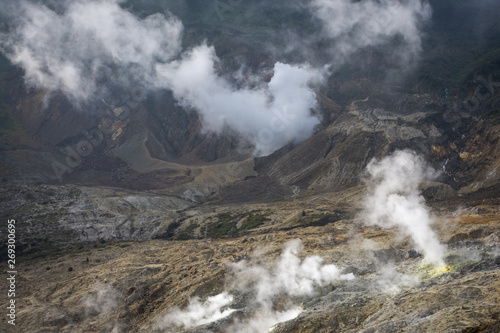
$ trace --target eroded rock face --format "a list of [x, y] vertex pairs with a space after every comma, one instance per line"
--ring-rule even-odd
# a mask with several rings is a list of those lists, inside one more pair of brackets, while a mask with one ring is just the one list
[[[285, 324], [280, 324], [273, 332], [316, 332], [320, 331], [359, 332], [393, 332], [422, 330], [433, 331], [455, 331], [474, 330], [485, 331], [498, 325], [496, 297], [482, 294], [498, 291], [497, 272], [480, 272], [458, 277], [453, 282], [443, 283], [419, 289], [408, 290], [398, 295], [389, 296], [385, 295], [374, 295], [371, 290], [358, 287], [353, 290], [344, 290], [350, 297], [350, 301], [344, 302], [325, 302], [325, 308], [330, 305], [329, 314], [304, 315], [304, 317]], [[457, 313], [460, 313], [460, 320], [456, 320]], [[337, 299], [343, 296], [339, 290]], [[484, 298], [484, 302], [479, 301]]]
[[421, 153], [430, 156], [429, 147], [445, 138], [437, 128], [434, 119], [437, 114], [430, 112], [418, 112], [405, 115], [387, 111], [381, 108], [373, 108], [372, 104], [367, 98], [366, 100], [354, 102], [347, 108], [346, 112], [325, 129], [285, 154], [265, 158], [258, 162], [260, 172], [284, 184], [300, 186], [303, 190], [320, 191], [325, 191], [344, 188], [359, 184], [365, 167], [372, 158], [380, 158], [398, 147], [412, 147]]
[[[161, 129], [147, 137], [128, 135], [125, 123], [115, 124], [117, 136], [103, 141], [99, 148], [66, 176], [65, 181], [101, 185], [93, 187], [74, 185], [9, 185], [1, 191], [2, 218], [15, 216], [19, 223], [19, 253], [29, 265], [22, 266], [29, 303], [23, 313], [28, 330], [73, 332], [98, 330], [179, 331], [179, 327], [158, 328], [156, 322], [175, 306], [185, 308], [190, 297], [206, 298], [228, 291], [233, 264], [241, 262], [261, 262], [278, 256], [290, 239], [302, 239], [306, 255], [316, 255], [354, 275], [357, 279], [325, 285], [306, 296], [277, 295], [272, 304], [274, 312], [297, 311], [296, 316], [275, 317], [291, 319], [274, 326], [274, 332], [394, 332], [424, 329], [430, 331], [495, 331], [499, 321], [497, 273], [499, 269], [498, 236], [499, 232], [497, 180], [495, 174], [497, 142], [495, 125], [475, 121], [461, 144], [445, 126], [441, 115], [429, 110], [408, 111], [408, 105], [434, 101], [430, 96], [414, 96], [398, 110], [388, 107], [386, 102], [362, 100], [351, 103], [344, 110], [323, 95], [322, 105], [331, 117], [315, 135], [298, 145], [288, 145], [268, 157], [247, 160], [231, 155], [239, 144], [231, 141], [198, 142], [192, 137], [185, 155], [179, 145], [172, 155], [159, 144]], [[422, 255], [415, 251], [409, 239], [397, 239], [392, 232], [363, 226], [357, 213], [365, 190], [360, 184], [366, 166], [372, 158], [381, 158], [396, 149], [409, 147], [417, 151], [444, 173], [438, 182], [421, 184], [422, 194], [441, 215], [450, 215], [435, 226], [449, 250], [445, 259], [451, 270], [436, 272], [421, 266]], [[228, 306], [235, 311], [224, 319], [183, 330], [187, 332], [231, 331], [236, 322], [248, 322], [259, 315], [249, 293], [239, 291]], [[13, 149], [6, 154], [28, 162], [26, 171], [41, 152], [19, 152]], [[471, 207], [456, 215], [450, 213], [461, 205]], [[484, 159], [480, 147], [486, 147], [490, 157]], [[124, 184], [129, 190], [103, 186]], [[50, 161], [38, 166], [50, 171]], [[483, 130], [489, 134], [484, 138], [477, 133]], [[46, 284], [55, 275], [58, 282]], [[457, 313], [463, 320], [456, 322]], [[129, 127], [140, 129], [140, 124]]]
[[[362, 89], [342, 107], [330, 98], [329, 88], [317, 93], [319, 108], [315, 111], [321, 119], [316, 134], [300, 144], [289, 144], [269, 156], [255, 159], [257, 173], [247, 172], [241, 178], [244, 182], [217, 183], [217, 190], [204, 192], [205, 201], [211, 197], [232, 202], [241, 192], [256, 192], [268, 183], [272, 188], [272, 195], [255, 193], [248, 200], [279, 200], [290, 196], [290, 186], [299, 186], [302, 193], [315, 193], [346, 188], [358, 184], [366, 164], [374, 157], [380, 158], [397, 149], [410, 148], [425, 156], [435, 168], [443, 171], [442, 181], [465, 194], [498, 185], [498, 118], [491, 104], [482, 106], [473, 116], [458, 108], [459, 101], [428, 94], [397, 92], [383, 86], [378, 87], [368, 79], [358, 79], [342, 89]], [[14, 102], [18, 111], [11, 110], [7, 112], [19, 127], [20, 142], [8, 136], [9, 146], [2, 150], [0, 165], [5, 171], [4, 180], [49, 184], [84, 184], [90, 186], [108, 186], [140, 190], [172, 188], [183, 185], [189, 188], [195, 181], [202, 166], [226, 164], [253, 158], [253, 147], [229, 130], [222, 135], [204, 133], [198, 114], [181, 109], [167, 91], [149, 97], [130, 111], [118, 104], [100, 103], [91, 114], [74, 110], [60, 95], [44, 110], [44, 93], [16, 96]]]
[[[427, 56], [423, 75], [405, 87], [390, 87], [383, 69], [394, 69], [385, 49], [362, 51], [354, 57], [370, 59], [367, 66], [332, 76], [316, 91], [319, 123], [313, 136], [301, 143], [290, 143], [267, 157], [254, 157], [254, 147], [229, 129], [220, 135], [205, 132], [196, 111], [183, 109], [167, 90], [152, 93], [117, 91], [79, 110], [61, 95], [54, 95], [48, 104], [46, 91], [25, 90], [19, 69], [1, 70], [0, 165], [3, 185], [0, 190], [0, 217], [17, 221], [19, 332], [240, 332], [258, 325], [256, 332], [500, 332], [500, 210], [500, 153], [499, 100], [491, 81], [482, 83], [492, 96], [482, 95], [472, 113], [458, 92], [441, 94], [452, 74], [461, 76], [463, 99], [477, 93], [475, 72], [496, 67], [497, 44], [482, 64], [473, 59], [445, 60], [445, 55], [458, 49], [443, 44], [438, 56]], [[276, 50], [284, 45], [282, 36], [294, 37], [287, 29], [304, 19], [295, 15], [288, 4], [268, 1], [264, 7], [242, 1], [165, 1], [127, 2], [144, 16], [160, 7], [186, 19], [183, 47], [188, 48], [208, 39], [218, 52], [217, 74], [233, 83], [237, 74], [252, 82], [253, 71], [268, 73], [260, 79], [268, 83], [277, 58], [262, 40], [275, 41]], [[422, 265], [422, 256], [410, 239], [399, 236], [397, 231], [364, 226], [359, 209], [366, 190], [362, 182], [367, 164], [374, 158], [381, 158], [397, 149], [414, 149], [442, 173], [436, 182], [422, 183], [420, 189], [437, 217], [432, 227], [447, 248], [444, 267], [431, 268]], [[278, 265], [288, 243], [301, 239], [304, 249], [278, 271], [284, 274], [297, 262], [330, 267], [321, 273], [337, 274], [332, 264], [348, 279], [315, 282], [312, 292], [291, 293], [267, 280], [280, 280], [269, 272]], [[222, 296], [225, 305], [213, 313], [231, 313], [219, 320], [202, 320], [190, 328], [173, 325], [165, 319], [175, 306], [185, 312], [193, 298], [203, 306], [212, 296]], [[257, 279], [234, 283], [237, 268], [246, 276], [263, 276], [268, 288], [264, 305], [255, 300]], [[0, 258], [7, 259], [5, 228], [0, 231]], [[465, 5], [456, 17], [461, 28], [471, 9]], [[449, 17], [448, 5], [437, 6], [434, 14]], [[450, 40], [446, 22], [436, 40]], [[301, 55], [290, 54], [283, 56], [294, 63], [304, 62]], [[436, 67], [449, 73], [443, 76], [428, 75]], [[2, 318], [0, 331], [13, 331]], [[320, 42], [316, 51], [330, 46]], [[474, 57], [478, 51], [465, 50]], [[271, 5], [272, 11], [260, 10]]]
[[[396, 332], [423, 329], [430, 331], [465, 331], [494, 332], [500, 320], [500, 278], [500, 254], [496, 235], [500, 232], [498, 205], [470, 207], [459, 214], [437, 201], [439, 217], [434, 227], [442, 241], [447, 244], [446, 269], [423, 266], [421, 256], [413, 250], [411, 240], [398, 238], [394, 231], [364, 226], [360, 220], [332, 208], [354, 209], [353, 202], [360, 196], [351, 191], [327, 197], [314, 197], [279, 203], [184, 208], [183, 221], [170, 238], [185, 237], [192, 239], [84, 243], [80, 245], [66, 246], [64, 252], [56, 252], [56, 248], [19, 257], [19, 276], [23, 284], [21, 297], [26, 303], [19, 311], [24, 331], [57, 331], [65, 332], [114, 330], [148, 332], [223, 332], [264, 318], [254, 300], [252, 285], [234, 284], [234, 267], [261, 268], [261, 275], [269, 274], [291, 240], [301, 239], [303, 245], [300, 260], [315, 255], [323, 259], [323, 265], [335, 265], [345, 274], [353, 273], [354, 280], [338, 280], [322, 286], [315, 286], [312, 293], [293, 295], [284, 293], [272, 294], [271, 314], [297, 309], [297, 317], [275, 325], [272, 332]], [[95, 190], [80, 189], [82, 193], [70, 195], [69, 190], [45, 196], [44, 201], [53, 198], [69, 207], [76, 219], [84, 206], [100, 213], [101, 225], [123, 230], [111, 223], [115, 218], [103, 213], [141, 216], [152, 218], [162, 210], [173, 209], [179, 202], [167, 202], [155, 195], [139, 198], [133, 194], [107, 189], [100, 192], [100, 203], [90, 203]], [[185, 312], [190, 298], [199, 297], [202, 305], [209, 298], [225, 292], [234, 297], [221, 311], [231, 309], [236, 310], [223, 319], [195, 326], [188, 329], [169, 325], [165, 318], [176, 305]], [[211, 238], [196, 239], [203, 228], [209, 231], [227, 230], [227, 234], [213, 232]], [[222, 224], [234, 223], [235, 232], [228, 229], [212, 229]], [[244, 228], [250, 221], [259, 222], [254, 227]], [[123, 232], [124, 239], [135, 234]]]
[[424, 182], [418, 187], [421, 191], [423, 196], [428, 200], [438, 201], [451, 200], [458, 198], [458, 193], [449, 185], [437, 182]]
[[19, 236], [18, 241], [29, 253], [35, 253], [49, 246], [65, 246], [71, 244], [86, 244], [100, 241], [139, 240], [148, 240], [165, 232], [168, 225], [179, 218], [178, 212], [193, 206], [193, 202], [173, 196], [140, 194], [132, 192], [125, 192], [116, 189], [92, 188], [69, 186], [38, 186], [30, 187], [21, 186], [15, 190], [4, 189], [1, 205], [2, 209], [2, 215], [6, 218], [15, 216], [19, 226]]

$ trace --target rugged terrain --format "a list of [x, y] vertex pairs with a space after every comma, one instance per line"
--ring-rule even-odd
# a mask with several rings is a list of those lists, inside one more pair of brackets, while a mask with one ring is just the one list
[[[465, 1], [433, 0], [433, 23], [426, 28], [422, 55], [413, 69], [396, 69], [384, 47], [359, 51], [315, 89], [319, 122], [312, 136], [302, 142], [290, 143], [266, 156], [256, 156], [253, 144], [230, 129], [217, 134], [203, 130], [203, 120], [195, 111], [183, 108], [168, 90], [145, 92], [140, 84], [125, 91], [118, 88], [104, 98], [75, 107], [63, 94], [25, 88], [22, 71], [4, 58], [0, 58], [0, 213], [2, 220], [16, 219], [17, 307], [16, 327], [8, 326], [5, 314], [0, 321], [0, 332], [237, 332], [417, 332], [500, 332], [500, 75], [499, 11]], [[278, 61], [313, 62], [330, 58], [323, 40], [312, 40], [307, 46], [315, 56], [304, 60], [303, 47], [277, 52], [297, 36], [292, 28], [301, 27], [304, 34], [315, 33], [319, 26], [294, 6], [263, 1], [173, 1], [162, 3], [151, 1], [126, 1], [121, 5], [143, 16], [167, 10], [184, 20], [183, 45], [187, 48], [205, 41], [214, 46], [218, 56], [217, 73], [228, 80], [241, 68], [269, 73], [262, 81], [270, 81], [272, 64]], [[418, 186], [435, 219], [432, 228], [446, 247], [445, 267], [427, 266], [410, 238], [401, 235], [397, 228], [387, 229], [367, 225], [362, 203], [370, 188], [366, 168], [369, 163], [403, 149], [413, 150], [440, 174]], [[294, 253], [292, 264], [314, 255], [323, 259], [322, 265], [335, 265], [348, 279], [316, 280], [313, 291], [293, 294], [279, 286], [258, 300], [259, 276], [277, 278], [285, 271], [298, 280], [302, 276], [282, 261], [294, 240], [300, 240], [304, 250]], [[214, 296], [232, 299], [212, 314], [230, 313], [217, 320], [176, 327], [172, 318], [207, 311]], [[7, 252], [6, 229], [0, 229], [1, 280], [5, 281]], [[7, 284], [1, 283], [0, 293], [5, 296]]]
[[[500, 248], [499, 235], [500, 215], [498, 200], [485, 200], [468, 197], [437, 201], [433, 205], [438, 218], [434, 226], [440, 238], [448, 247], [446, 262], [449, 268], [440, 272], [421, 263], [422, 258], [413, 254], [410, 240], [396, 237], [395, 231], [365, 226], [356, 215], [358, 201], [363, 188], [347, 191], [294, 199], [285, 202], [193, 207], [156, 195], [141, 196], [142, 202], [133, 200], [133, 195], [102, 190], [97, 200], [102, 208], [85, 209], [91, 214], [103, 214], [98, 218], [88, 216], [84, 225], [75, 218], [84, 212], [61, 213], [60, 217], [37, 215], [37, 209], [31, 208], [33, 221], [30, 228], [19, 217], [23, 229], [37, 230], [23, 256], [18, 259], [18, 324], [19, 332], [62, 332], [155, 331], [155, 322], [175, 306], [186, 306], [189, 298], [197, 296], [203, 299], [231, 289], [239, 299], [230, 306], [238, 310], [226, 320], [187, 331], [199, 332], [222, 331], [231, 327], [235, 318], [244, 322], [252, 312], [250, 298], [233, 285], [231, 274], [237, 262], [270, 262], [279, 255], [289, 239], [301, 239], [304, 249], [301, 258], [312, 254], [321, 256], [326, 264], [334, 264], [355, 275], [355, 280], [334, 283], [317, 289], [313, 295], [289, 299], [285, 295], [274, 300], [277, 309], [286, 310], [288, 304], [300, 304], [302, 312], [295, 320], [277, 325], [274, 332], [376, 332], [423, 331], [460, 332], [497, 332], [500, 324], [499, 288]], [[89, 203], [92, 190], [71, 188], [64, 191], [48, 187], [24, 193], [58, 193], [57, 202], [63, 206], [75, 206], [80, 200]], [[122, 213], [121, 219], [111, 217], [113, 205]], [[141, 206], [144, 210], [139, 218], [130, 218]], [[174, 215], [168, 212], [174, 204], [177, 210]], [[170, 221], [181, 221], [175, 229]], [[1, 326], [7, 327], [4, 317]], [[33, 225], [37, 221], [43, 228]], [[130, 223], [117, 222], [129, 219]]]

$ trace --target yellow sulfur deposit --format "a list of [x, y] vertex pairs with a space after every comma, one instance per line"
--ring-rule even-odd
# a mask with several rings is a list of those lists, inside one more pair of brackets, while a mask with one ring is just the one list
[[432, 274], [441, 274], [449, 271], [452, 269], [448, 266], [444, 266], [442, 267], [437, 268], [433, 270], [432, 269]]

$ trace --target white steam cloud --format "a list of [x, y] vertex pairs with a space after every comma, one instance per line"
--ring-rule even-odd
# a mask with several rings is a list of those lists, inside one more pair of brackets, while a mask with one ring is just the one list
[[297, 256], [303, 249], [301, 241], [297, 239], [289, 242], [283, 251], [279, 259], [268, 266], [259, 264], [248, 264], [245, 260], [234, 265], [235, 281], [239, 287], [243, 285], [252, 286], [255, 292], [255, 300], [260, 304], [264, 306], [271, 305], [272, 300], [279, 295], [300, 296], [313, 294], [316, 288], [327, 285], [337, 280], [349, 280], [355, 277], [351, 274], [341, 274], [341, 269], [333, 265], [322, 265], [323, 259], [318, 256], [310, 256], [302, 260]]
[[235, 310], [231, 309], [220, 310], [223, 308], [228, 306], [233, 300], [232, 296], [224, 292], [218, 295], [208, 298], [205, 302], [201, 303], [199, 298], [190, 299], [189, 304], [186, 309], [182, 310], [178, 308], [174, 309], [163, 318], [163, 322], [178, 327], [190, 328], [214, 322], [230, 315]]
[[371, 239], [363, 239], [360, 234], [354, 234], [349, 241], [349, 247], [357, 256], [366, 260], [368, 259], [376, 268], [376, 277], [373, 285], [377, 292], [383, 291], [382, 292], [390, 294], [399, 293], [402, 289], [412, 287], [420, 283], [419, 277], [408, 275], [397, 270], [397, 267], [390, 255], [378, 257], [375, 252], [381, 250], [380, 244]]
[[[78, 105], [114, 91], [114, 87], [129, 88], [140, 86], [149, 89], [169, 89], [183, 106], [195, 109], [201, 116], [204, 130], [221, 134], [228, 127], [254, 145], [256, 155], [266, 155], [290, 142], [298, 143], [312, 135], [315, 127], [321, 121], [312, 112], [317, 106], [316, 96], [311, 86], [322, 82], [323, 74], [307, 65], [289, 65], [277, 62], [274, 67], [274, 75], [269, 83], [264, 83], [264, 73], [258, 76], [261, 83], [255, 86], [255, 82], [240, 80], [238, 89], [215, 71], [218, 60], [213, 47], [202, 44], [182, 54], [181, 44], [183, 24], [172, 15], [154, 14], [141, 19], [120, 6], [124, 0], [64, 0], [56, 10], [24, 0], [19, 2], [19, 8], [8, 14], [11, 18], [11, 31], [0, 38], [0, 47], [13, 63], [23, 68], [27, 85], [52, 92], [61, 91], [73, 102]], [[420, 51], [420, 24], [430, 17], [430, 5], [419, 0], [407, 1], [387, 0], [381, 1], [313, 0], [310, 4], [311, 11], [323, 22], [326, 35], [334, 41], [333, 60], [336, 64], [345, 60], [352, 52], [364, 47], [383, 44], [395, 36], [401, 36], [404, 41], [400, 58], [410, 58]]]
[[123, 298], [120, 292], [108, 285], [97, 285], [95, 291], [84, 297], [82, 301], [87, 316], [105, 315], [115, 310], [119, 307], [120, 301]]
[[402, 273], [397, 271], [393, 263], [387, 263], [378, 269], [379, 275], [376, 281], [377, 289], [382, 291], [386, 293], [392, 294], [399, 293], [403, 287], [404, 288], [412, 287], [420, 283], [420, 279], [417, 277]]
[[291, 65], [276, 63], [271, 82], [255, 89], [240, 81], [240, 88], [236, 88], [214, 71], [218, 60], [214, 49], [206, 45], [201, 45], [181, 55], [182, 22], [170, 15], [155, 14], [142, 19], [121, 7], [121, 0], [69, 0], [63, 2], [57, 13], [45, 6], [24, 1], [20, 2], [21, 7], [14, 19], [14, 29], [8, 34], [3, 35], [0, 42], [1, 48], [11, 61], [25, 70], [25, 80], [28, 85], [50, 91], [61, 91], [77, 104], [90, 101], [107, 92], [114, 86], [129, 87], [133, 84], [150, 89], [169, 89], [183, 106], [196, 109], [201, 116], [205, 131], [220, 133], [227, 127], [236, 131], [256, 146], [256, 154], [268, 154], [290, 142], [300, 142], [313, 134], [314, 127], [319, 123], [319, 118], [310, 113], [316, 106], [316, 96], [309, 85], [322, 80], [322, 74], [306, 65]]
[[16, 27], [12, 32], [2, 37], [2, 48], [13, 63], [22, 67], [25, 71], [25, 80], [28, 85], [51, 91], [61, 91], [73, 101], [86, 101], [94, 97], [98, 89], [98, 83], [104, 69], [112, 69], [117, 81], [124, 80], [126, 75], [121, 72], [132, 72], [137, 78], [147, 83], [155, 77], [154, 66], [157, 62], [165, 62], [171, 59], [180, 51], [181, 35], [183, 28], [181, 23], [178, 19], [160, 14], [155, 14], [142, 19], [121, 8], [118, 0], [104, 1], [66, 1], [63, 14], [59, 14], [44, 6], [20, 0], [20, 9], [14, 23]]
[[402, 234], [411, 237], [417, 250], [423, 254], [425, 263], [437, 266], [444, 266], [444, 256], [447, 248], [440, 243], [436, 233], [432, 230], [431, 226], [435, 220], [419, 191], [418, 186], [422, 181], [432, 179], [437, 176], [437, 172], [426, 165], [425, 161], [413, 151], [396, 151], [396, 152], [379, 161], [373, 160], [368, 164], [367, 169], [370, 179], [370, 186], [369, 193], [364, 202], [364, 220], [366, 224], [379, 226], [383, 228], [397, 227]]
[[[297, 256], [303, 248], [300, 240], [292, 240], [287, 244], [280, 257], [274, 261], [259, 263], [251, 263], [243, 261], [233, 265], [230, 290], [236, 294], [240, 294], [248, 298], [246, 309], [253, 311], [250, 319], [235, 322], [229, 327], [228, 332], [249, 333], [256, 333], [267, 332], [270, 328], [278, 323], [296, 318], [302, 312], [301, 308], [293, 303], [293, 298], [314, 295], [317, 289], [337, 281], [355, 279], [353, 274], [342, 274], [342, 270], [334, 265], [322, 265], [323, 259], [317, 256], [310, 256], [302, 260]], [[193, 327], [216, 321], [231, 314], [234, 310], [226, 307], [232, 302], [233, 297], [225, 292], [216, 296], [209, 298], [203, 304], [196, 299], [191, 301], [190, 305], [184, 310], [174, 309], [156, 323], [160, 329], [175, 326]], [[275, 301], [284, 297], [290, 298], [287, 308], [275, 310]], [[288, 304], [279, 304], [283, 307]]]
[[300, 297], [314, 295], [316, 289], [340, 280], [354, 280], [354, 274], [342, 274], [342, 270], [333, 264], [327, 265], [322, 265], [323, 259], [318, 256], [309, 256], [302, 260], [297, 255], [304, 249], [301, 241], [297, 239], [288, 242], [279, 259], [272, 262], [261, 264], [253, 264], [242, 261], [233, 266], [234, 272], [233, 288], [247, 291], [250, 290], [254, 298], [252, 301], [256, 310], [255, 314], [250, 320], [237, 323], [232, 326], [232, 332], [251, 333], [267, 332], [270, 328], [278, 323], [293, 319], [301, 313], [301, 308], [295, 305], [289, 309], [281, 312], [273, 309], [274, 302], [279, 296]]
[[157, 66], [161, 79], [161, 85], [172, 90], [176, 99], [182, 101], [183, 105], [195, 108], [202, 116], [206, 130], [220, 133], [226, 125], [235, 130], [254, 143], [258, 152], [262, 154], [268, 154], [292, 141], [299, 142], [304, 140], [312, 135], [314, 127], [319, 123], [319, 119], [311, 114], [311, 109], [316, 108], [316, 95], [308, 86], [313, 83], [319, 83], [322, 79], [321, 73], [305, 65], [296, 66], [280, 63], [276, 63], [274, 67], [274, 74], [271, 80], [266, 86], [253, 89], [236, 89], [228, 82], [215, 73], [215, 65], [218, 61], [215, 51], [212, 47], [202, 45], [184, 54], [181, 60], [175, 61], [165, 65]]
[[294, 308], [283, 311], [264, 311], [255, 313], [253, 317], [248, 320], [243, 322], [239, 321], [235, 323], [230, 327], [228, 331], [232, 333], [265, 333], [272, 332], [274, 327], [278, 324], [284, 322], [294, 319], [299, 316], [302, 311], [302, 307], [292, 307]]
[[347, 57], [358, 50], [365, 47], [388, 44], [394, 37], [400, 37], [403, 43], [400, 48], [396, 49], [402, 64], [408, 64], [421, 52], [421, 25], [431, 18], [431, 8], [427, 0], [408, 0], [404, 1], [396, 0], [364, 0], [360, 1], [342, 0], [313, 0], [310, 4], [311, 11], [322, 21], [325, 34], [334, 41], [334, 55], [337, 61], [342, 61]]

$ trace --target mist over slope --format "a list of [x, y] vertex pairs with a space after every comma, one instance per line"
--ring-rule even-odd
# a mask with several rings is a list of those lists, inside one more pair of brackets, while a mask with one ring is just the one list
[[[187, 111], [191, 108], [199, 113], [203, 132], [221, 133], [227, 127], [255, 146], [255, 155], [267, 155], [288, 143], [298, 143], [311, 136], [320, 119], [317, 110], [313, 85], [319, 85], [352, 54], [365, 48], [388, 44], [397, 37], [402, 41], [390, 44], [398, 54], [401, 67], [414, 63], [421, 50], [421, 25], [430, 18], [430, 6], [426, 3], [416, 6], [414, 1], [403, 5], [395, 1], [379, 4], [372, 2], [355, 3], [345, 2], [340, 6], [332, 1], [317, 1], [306, 5], [313, 16], [321, 19], [323, 35], [330, 45], [326, 49], [333, 59], [322, 64], [311, 65], [306, 57], [303, 64], [284, 64], [280, 62], [263, 72], [238, 73], [226, 73], [234, 78], [233, 82], [222, 77], [216, 71], [216, 65], [219, 61], [214, 47], [201, 44], [192, 46], [192, 50], [181, 50], [182, 21], [169, 12], [152, 14], [141, 18], [122, 6], [123, 1], [86, 2], [66, 1], [55, 4], [56, 8], [23, 1], [19, 9], [10, 14], [8, 32], [3, 35], [2, 48], [9, 59], [24, 70], [25, 85], [36, 89], [47, 90], [49, 95], [60, 91], [77, 108], [113, 95], [113, 88], [133, 89], [134, 85], [140, 87], [142, 95], [155, 90], [168, 90]], [[272, 77], [267, 86], [263, 79], [265, 75]], [[310, 36], [303, 36], [304, 43], [309, 43]], [[388, 26], [384, 21], [393, 22]]]
[[[496, 4], [479, 2], [474, 7], [461, 2], [450, 6], [446, 1], [362, 2], [309, 1], [278, 4], [260, 1], [250, 3], [217, 1], [160, 3], [152, 1], [56, 2], [24, 2], [20, 7], [9, 1], [3, 11], [2, 53], [24, 71], [16, 73], [6, 58], [4, 75], [24, 78], [5, 87], [5, 118], [23, 129], [17, 134], [3, 136], [16, 147], [16, 140], [33, 149], [24, 157], [33, 168], [29, 177], [44, 181], [63, 181], [145, 187], [184, 183], [191, 180], [175, 172], [175, 179], [165, 181], [153, 174], [143, 175], [147, 169], [127, 166], [158, 164], [156, 160], [179, 163], [185, 165], [233, 161], [269, 154], [288, 144], [294, 146], [326, 128], [347, 111], [351, 103], [368, 97], [372, 106], [402, 115], [419, 110], [435, 114], [431, 121], [438, 131], [454, 143], [465, 130], [463, 119], [469, 114], [476, 116], [495, 110], [496, 27], [491, 13], [485, 9]], [[449, 37], [461, 23], [476, 27], [459, 40]], [[26, 178], [19, 167], [13, 167], [10, 178]], [[459, 162], [448, 166], [463, 170], [464, 164]], [[130, 156], [139, 156], [140, 163], [130, 163]], [[92, 176], [87, 175], [89, 168], [97, 170]], [[143, 141], [145, 150], [134, 143]], [[130, 149], [144, 150], [140, 155]], [[488, 17], [483, 23], [477, 17]], [[21, 163], [17, 155], [13, 163]]]
[[[19, 331], [59, 332], [367, 332], [433, 331], [438, 332], [497, 332], [499, 327], [500, 208], [500, 3], [490, 0], [295, 0], [284, 2], [265, 0], [64, 0], [6, 0], [0, 9], [0, 214], [4, 220], [16, 219], [16, 253], [19, 265]], [[0, 229], [0, 259], [10, 258], [4, 229]], [[11, 329], [4, 317], [0, 329]]]

